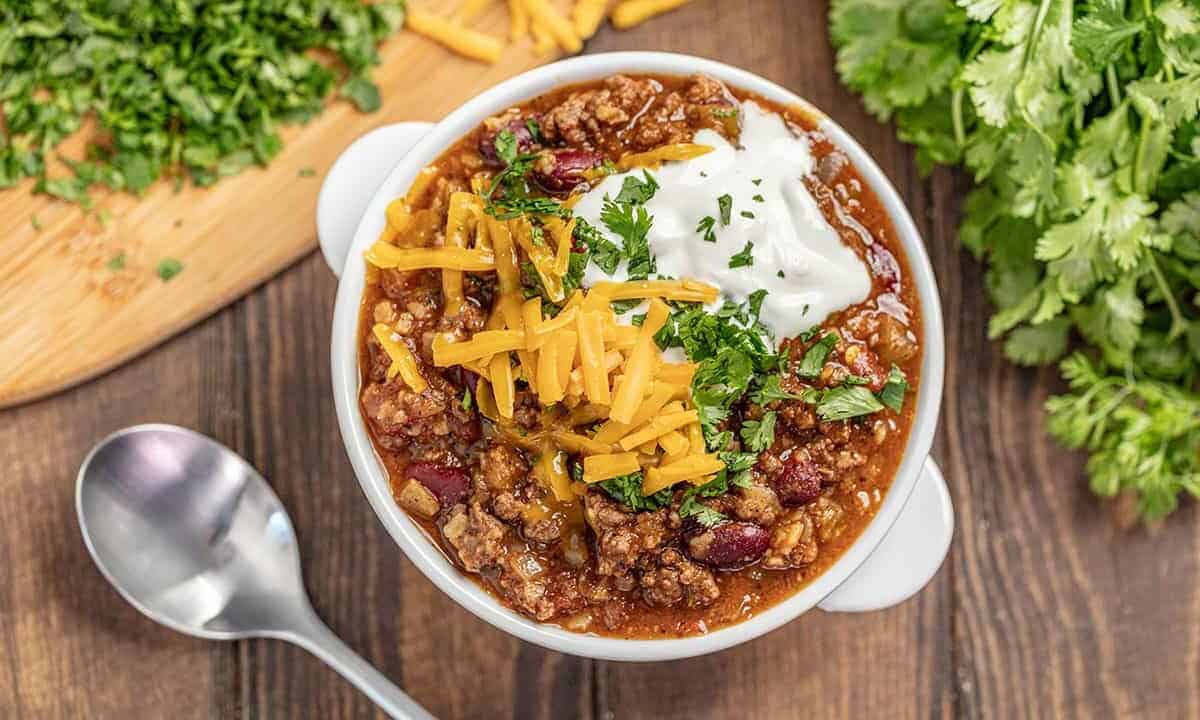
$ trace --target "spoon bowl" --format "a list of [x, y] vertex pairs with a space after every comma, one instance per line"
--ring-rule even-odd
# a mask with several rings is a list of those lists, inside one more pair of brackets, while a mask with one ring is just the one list
[[395, 718], [432, 718], [424, 710], [344, 644], [317, 617], [304, 591], [296, 535], [285, 508], [260, 474], [233, 451], [203, 435], [171, 425], [142, 425], [119, 431], [99, 443], [82, 463], [77, 482], [77, 510], [84, 541], [101, 572], [126, 600], [149, 618], [183, 633], [215, 641], [264, 636], [289, 641], [315, 653]]

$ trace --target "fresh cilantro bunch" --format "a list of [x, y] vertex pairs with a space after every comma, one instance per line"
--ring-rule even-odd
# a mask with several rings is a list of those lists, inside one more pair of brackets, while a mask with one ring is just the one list
[[[177, 3], [158, 0], [0, 0], [0, 187], [10, 187], [26, 177], [39, 178], [37, 190], [86, 205], [92, 184], [139, 194], [165, 174], [203, 186], [271, 159], [281, 148], [279, 125], [306, 121], [319, 113], [333, 87], [365, 112], [380, 107], [379, 89], [368, 79], [369, 68], [378, 63], [376, 44], [402, 26], [405, 0], [378, 0], [370, 5], [357, 0], [197, 0]], [[91, 147], [85, 160], [70, 163], [73, 175], [48, 179], [53, 150], [91, 118], [95, 121], [103, 141]]]
[[964, 245], [987, 263], [986, 287], [996, 309], [988, 330], [1015, 362], [1029, 366], [1061, 360], [1074, 338], [1087, 347], [1061, 363], [1071, 391], [1047, 403], [1050, 431], [1067, 445], [1093, 451], [1088, 467], [1093, 489], [1102, 495], [1137, 492], [1143, 517], [1151, 521], [1174, 510], [1180, 491], [1200, 495], [1200, 113], [1200, 6], [1179, 0], [833, 0], [830, 20], [842, 80], [862, 94], [867, 107], [882, 119], [894, 118], [901, 138], [917, 146], [917, 159], [926, 170], [934, 163], [961, 164], [978, 183], [966, 200], [960, 236]]

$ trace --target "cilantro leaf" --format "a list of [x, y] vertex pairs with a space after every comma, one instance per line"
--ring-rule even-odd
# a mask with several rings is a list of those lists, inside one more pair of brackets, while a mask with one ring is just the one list
[[803, 399], [811, 404], [815, 404], [819, 419], [826, 421], [845, 420], [874, 413], [885, 408], [882, 402], [867, 388], [860, 386], [844, 386], [823, 390], [813, 390], [805, 392]]
[[[173, 258], [164, 258], [158, 264], [156, 270], [156, 274], [163, 282], [167, 282], [183, 271], [184, 267], [180, 260]], [[123, 263], [123, 253], [122, 256], [122, 265]]]
[[654, 510], [669, 505], [674, 493], [670, 487], [649, 496], [642, 496], [643, 476], [642, 472], [638, 472], [627, 475], [603, 481], [597, 484], [614, 499], [636, 511]]
[[581, 217], [576, 217], [576, 224], [574, 230], [574, 238], [584, 244], [589, 250], [591, 259], [608, 275], [614, 274], [618, 268], [621, 258], [621, 249], [602, 235], [600, 231]]
[[755, 452], [761, 452], [769, 448], [774, 441], [777, 414], [774, 410], [764, 413], [760, 420], [747, 420], [743, 421], [740, 431], [741, 438], [747, 447]]
[[619, 204], [630, 204], [639, 205], [648, 202], [658, 190], [659, 186], [657, 182], [648, 171], [643, 171], [643, 180], [631, 175], [625, 178], [621, 189], [614, 201]]
[[733, 200], [732, 196], [727, 193], [718, 197], [718, 204], [720, 217], [722, 226], [727, 226], [731, 223], [732, 215], [732, 206]]
[[754, 260], [752, 252], [754, 245], [753, 241], [748, 241], [742, 250], [730, 257], [728, 266], [732, 269], [742, 267], [747, 267], [753, 265]]
[[907, 378], [901, 369], [893, 364], [883, 387], [879, 393], [879, 399], [885, 405], [898, 413], [902, 410], [905, 397], [909, 387]]
[[837, 332], [829, 332], [806, 351], [796, 372], [800, 377], [809, 378], [815, 378], [819, 376], [829, 354], [841, 339]]
[[600, 217], [602, 223], [612, 232], [623, 240], [623, 254], [628, 259], [627, 273], [630, 279], [637, 280], [645, 279], [656, 270], [654, 258], [650, 251], [647, 237], [653, 223], [653, 219], [643, 206], [626, 203], [618, 203], [606, 198], [602, 207]]

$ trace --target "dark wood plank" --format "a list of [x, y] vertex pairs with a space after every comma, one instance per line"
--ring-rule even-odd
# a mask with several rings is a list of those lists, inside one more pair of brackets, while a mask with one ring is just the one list
[[156, 419], [196, 427], [245, 454], [268, 477], [289, 508], [299, 532], [310, 593], [319, 613], [352, 645], [439, 716], [449, 718], [794, 717], [811, 714], [840, 717], [1200, 717], [1200, 516], [1191, 504], [1156, 531], [1118, 529], [1109, 507], [1088, 494], [1079, 459], [1054, 446], [1045, 436], [1040, 405], [1058, 386], [1056, 372], [1012, 368], [987, 339], [981, 270], [955, 243], [958, 205], [970, 183], [948, 170], [923, 179], [891, 129], [872, 120], [832, 73], [824, 3], [783, 0], [701, 0], [627, 34], [604, 31], [587, 51], [656, 48], [710, 56], [752, 69], [805, 95], [861, 139], [909, 203], [937, 269], [947, 323], [947, 394], [935, 451], [952, 486], [960, 524], [947, 566], [922, 594], [894, 609], [860, 616], [812, 613], [767, 637], [712, 657], [648, 666], [597, 663], [541, 651], [483, 624], [442, 595], [402, 556], [364, 502], [341, 447], [329, 393], [328, 344], [334, 280], [315, 255], [176, 340], [112, 374], [55, 398], [0, 414], [0, 718], [379, 717], [367, 700], [299, 650], [274, 642], [207, 644], [157, 628], [123, 603], [92, 567], [75, 528], [72, 490], [77, 465], [94, 440], [124, 425]]

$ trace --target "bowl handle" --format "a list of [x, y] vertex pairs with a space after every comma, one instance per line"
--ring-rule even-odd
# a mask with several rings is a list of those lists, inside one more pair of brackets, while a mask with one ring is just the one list
[[403, 122], [377, 128], [363, 135], [346, 148], [336, 160], [325, 177], [318, 197], [316, 217], [320, 248], [328, 265], [335, 275], [340, 275], [359, 224], [368, 205], [383, 182], [408, 151], [433, 127], [433, 123], [417, 122]]
[[817, 606], [824, 610], [835, 612], [861, 612], [882, 609], [899, 604], [923, 588], [934, 576], [946, 556], [954, 529], [954, 513], [948, 489], [941, 471], [931, 458], [926, 460], [911, 496], [897, 519], [880, 544], [858, 569]]

